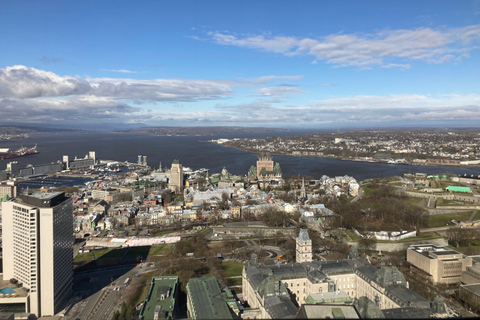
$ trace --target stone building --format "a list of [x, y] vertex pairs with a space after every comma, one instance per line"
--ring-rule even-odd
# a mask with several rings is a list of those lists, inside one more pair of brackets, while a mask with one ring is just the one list
[[178, 158], [176, 158], [173, 162], [171, 168], [169, 183], [169, 188], [177, 194], [183, 191], [183, 183], [184, 177], [183, 172], [183, 168]]
[[465, 271], [467, 267], [472, 265], [472, 258], [469, 257], [459, 252], [447, 247], [441, 247], [430, 244], [423, 244], [419, 245], [412, 245], [407, 250], [407, 261], [417, 268], [422, 270], [429, 274], [433, 283], [454, 284], [460, 282], [462, 271]]
[[[428, 317], [437, 311], [430, 309], [430, 302], [408, 288], [408, 284], [403, 275], [396, 267], [383, 265], [378, 269], [367, 261], [359, 258], [357, 249], [352, 248], [349, 259], [330, 261], [308, 261], [272, 266], [259, 266], [256, 255], [253, 254], [248, 266], [243, 268], [242, 277], [242, 287], [243, 297], [251, 307], [241, 318], [286, 318], [297, 317], [298, 307], [311, 301], [320, 301], [333, 299], [328, 295], [348, 296], [363, 314], [371, 313], [373, 309], [368, 307], [370, 304], [376, 308], [378, 314], [384, 317], [411, 314], [421, 317]], [[305, 233], [301, 232], [298, 239], [308, 243]]]

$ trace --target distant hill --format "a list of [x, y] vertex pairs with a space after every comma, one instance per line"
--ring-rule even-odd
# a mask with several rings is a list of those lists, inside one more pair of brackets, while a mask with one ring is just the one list
[[288, 132], [290, 129], [274, 128], [250, 127], [241, 127], [219, 126], [214, 126], [212, 127], [146, 127], [124, 130], [118, 130], [115, 132], [125, 132], [143, 134], [149, 134], [161, 136], [208, 136], [221, 134], [242, 133], [265, 133]]

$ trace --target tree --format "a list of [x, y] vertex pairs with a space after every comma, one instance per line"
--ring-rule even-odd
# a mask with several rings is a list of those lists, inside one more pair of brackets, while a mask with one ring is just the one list
[[450, 241], [458, 248], [463, 238], [463, 229], [462, 229], [458, 227], [450, 227], [446, 232], [446, 236], [449, 241]]
[[365, 254], [366, 250], [374, 250], [377, 242], [377, 240], [373, 233], [369, 232], [367, 232], [362, 239], [359, 240], [359, 248], [363, 249]]

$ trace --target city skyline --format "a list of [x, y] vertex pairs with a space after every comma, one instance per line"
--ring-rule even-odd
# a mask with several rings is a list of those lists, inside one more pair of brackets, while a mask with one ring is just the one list
[[451, 2], [447, 1], [405, 3], [401, 1], [342, 2], [324, 1], [229, 2], [211, 1], [143, 2], [134, 6], [125, 1], [103, 1], [61, 2], [7, 1], [0, 4], [0, 35], [3, 50], [0, 59], [0, 124], [28, 124], [83, 128], [147, 126], [251, 126], [305, 128], [428, 126], [476, 126], [480, 117], [479, 71], [480, 1]]

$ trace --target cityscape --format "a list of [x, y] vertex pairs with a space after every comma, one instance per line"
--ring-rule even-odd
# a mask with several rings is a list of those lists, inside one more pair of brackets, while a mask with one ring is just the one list
[[19, 320], [343, 319], [443, 319], [480, 317], [480, 56], [480, 1], [296, 1], [146, 1], [108, 0], [61, 1], [7, 0], [0, 3], [0, 184], [0, 319]]

